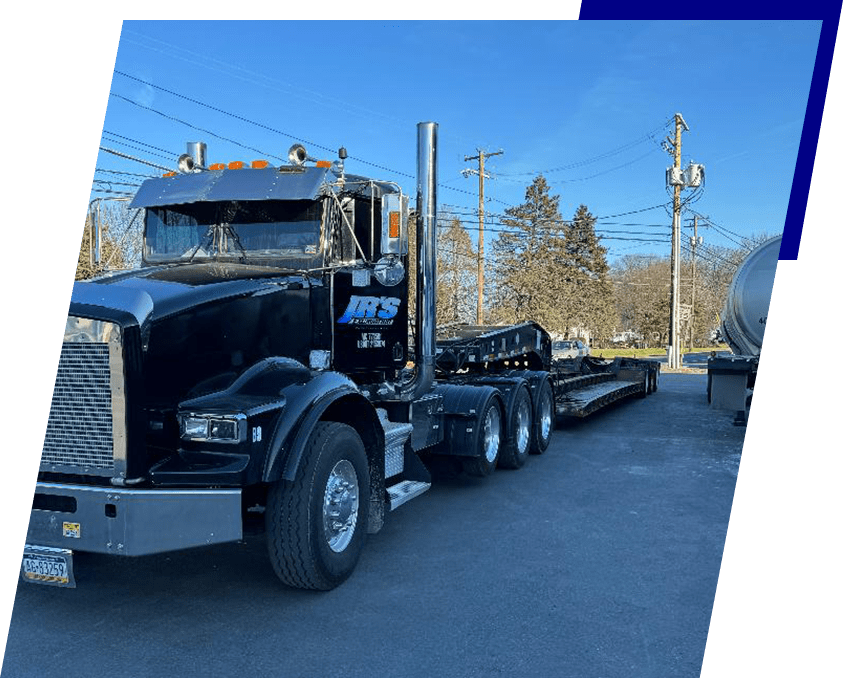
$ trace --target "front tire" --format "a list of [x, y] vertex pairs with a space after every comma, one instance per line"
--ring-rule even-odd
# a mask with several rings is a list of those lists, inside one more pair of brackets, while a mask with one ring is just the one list
[[357, 432], [348, 425], [332, 422], [318, 422], [307, 444], [296, 481], [279, 480], [269, 490], [266, 511], [266, 526], [269, 555], [274, 570], [283, 583], [294, 588], [324, 590], [335, 588], [351, 575], [360, 557], [367, 532], [369, 493], [369, 472], [365, 448]]

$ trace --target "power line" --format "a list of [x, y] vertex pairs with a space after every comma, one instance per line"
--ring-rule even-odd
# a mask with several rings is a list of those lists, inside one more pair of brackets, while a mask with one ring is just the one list
[[[246, 123], [329, 152], [334, 151], [326, 146], [283, 130], [278, 129], [260, 122], [188, 96], [119, 70], [114, 70], [117, 74], [189, 102]], [[254, 151], [263, 156], [283, 160], [278, 156], [241, 143], [235, 140], [198, 126], [152, 107], [142, 104], [122, 95], [111, 91], [110, 95], [142, 109], [155, 113], [167, 119], [189, 127], [245, 149]], [[373, 162], [364, 159], [358, 156], [348, 156], [353, 160], [396, 175], [414, 179], [413, 175]], [[478, 197], [478, 194], [451, 186], [441, 186], [445, 189], [473, 197]], [[513, 206], [497, 198], [490, 198], [489, 200], [511, 207]], [[608, 157], [616, 153], [613, 151], [594, 158]], [[623, 150], [641, 141], [639, 140], [615, 151]], [[578, 166], [586, 161], [579, 162], [572, 165]], [[646, 141], [646, 136], [641, 139]]]
[[[246, 117], [171, 90], [129, 74], [115, 69], [115, 73], [194, 104], [260, 128], [332, 153], [336, 150], [293, 134], [270, 126]], [[399, 175], [414, 178], [414, 176], [368, 161], [356, 156], [348, 155], [349, 158], [370, 166]], [[136, 103], [125, 97], [119, 97], [131, 103]], [[136, 104], [143, 108], [155, 111], [149, 107]], [[211, 132], [207, 132], [219, 138], [224, 138]], [[227, 141], [241, 145], [233, 140], [225, 139]], [[120, 96], [113, 93], [112, 96]]]
[[168, 149], [161, 148], [133, 138], [124, 136], [104, 129], [102, 133], [120, 139], [138, 144], [154, 150], [160, 151], [169, 155], [173, 155], [172, 151]]
[[[556, 179], [555, 183], [563, 184], [587, 181], [630, 166], [638, 162], [651, 155], [660, 149], [658, 147], [654, 147], [653, 149], [633, 160], [593, 174], [583, 177], [567, 179]], [[515, 183], [516, 179], [511, 179], [505, 178], [504, 181]], [[498, 174], [495, 178], [506, 175]]]
[[[330, 151], [327, 147], [317, 143], [225, 110], [194, 98], [173, 91], [116, 69], [115, 73], [189, 102], [281, 135], [307, 143], [317, 148]], [[277, 156], [246, 145], [203, 128], [149, 106], [144, 105], [116, 93], [112, 92], [111, 95], [133, 105], [238, 146], [258, 153], [263, 156], [281, 159]], [[642, 138], [606, 153], [564, 167], [552, 168], [548, 171], [555, 171], [570, 167], [581, 166], [616, 154], [652, 137], [651, 133]], [[622, 239], [655, 242], [661, 242], [653, 239], [622, 238], [621, 235], [634, 235], [618, 231], [603, 231], [612, 235], [599, 236], [606, 239]], [[663, 207], [663, 204], [602, 217], [594, 216], [596, 220], [629, 215]], [[101, 147], [103, 150], [128, 159], [165, 170], [169, 169], [144, 160]], [[353, 156], [356, 161], [400, 175], [413, 178], [411, 175]], [[135, 142], [152, 149], [163, 150], [150, 144], [108, 131], [108, 135]], [[442, 187], [468, 196], [477, 197], [476, 193], [448, 186]], [[493, 218], [508, 218], [499, 214], [489, 214]], [[492, 198], [496, 202], [507, 205], [504, 201]], [[491, 229], [500, 231], [504, 229]]]
[[[659, 243], [663, 241], [650, 238], [633, 238], [620, 236], [639, 235], [649, 235], [644, 233], [615, 230], [609, 230], [601, 229], [600, 232], [607, 235], [599, 235], [599, 239]], [[103, 147], [99, 147], [105, 151], [133, 161], [138, 162], [167, 171], [170, 169], [145, 160]], [[647, 208], [621, 213], [615, 216], [637, 213], [658, 208], [658, 205]], [[479, 221], [460, 219], [461, 223], [465, 224], [477, 223], [478, 228], [467, 227], [467, 230], [479, 230]], [[509, 228], [498, 222], [497, 224], [503, 228], [488, 228], [493, 232], [508, 232]], [[573, 219], [549, 222], [555, 225], [574, 224]], [[468, 215], [468, 212], [451, 209], [447, 213], [453, 215]], [[101, 180], [97, 183], [132, 186], [138, 186], [138, 184], [121, 184]], [[152, 149], [157, 147], [144, 142], [137, 142]], [[491, 218], [506, 218], [499, 214], [493, 214]], [[147, 177], [152, 177], [155, 175], [144, 175], [134, 174], [134, 176]], [[130, 138], [121, 135], [111, 134], [126, 139]], [[100, 170], [121, 173], [114, 170]], [[655, 227], [661, 225], [651, 224]], [[131, 175], [134, 173], [122, 173]]]
[[159, 175], [151, 174], [143, 174], [111, 169], [99, 168], [95, 168], [95, 172], [107, 173], [130, 176], [138, 177], [143, 178], [155, 178]]
[[[715, 223], [705, 215], [703, 215], [693, 210], [688, 210], [693, 214], [704, 220], [705, 225], [709, 226], [722, 236], [740, 247], [748, 250], [752, 249], [745, 237]], [[741, 239], [739, 241], [729, 236], [733, 236]]]
[[[192, 97], [188, 96], [119, 70], [115, 70], [116, 74], [197, 105], [280, 135], [303, 142], [315, 147], [331, 152], [330, 148], [286, 131], [278, 129]], [[156, 109], [139, 103], [112, 91], [111, 95], [126, 102], [166, 118], [264, 156], [284, 160], [278, 156], [249, 146]], [[541, 173], [549, 173], [583, 166], [615, 155], [653, 138], [656, 133], [669, 124], [669, 119], [662, 125], [633, 141], [601, 154], [573, 163], [545, 170]], [[414, 178], [413, 175], [355, 156], [350, 156], [353, 160], [403, 177]], [[576, 181], [589, 179], [626, 166], [646, 157], [649, 153], [633, 161], [591, 176], [566, 181]], [[442, 188], [468, 196], [477, 197], [476, 193], [450, 186], [442, 186]], [[136, 142], [153, 149], [169, 152], [146, 143], [106, 131], [109, 135]], [[609, 216], [620, 216], [658, 208], [654, 207]], [[535, 174], [531, 172], [527, 173], [500, 174], [502, 176], [514, 176]], [[492, 197], [490, 200], [511, 207], [507, 202]], [[700, 197], [695, 195], [694, 201]], [[597, 215], [597, 219], [604, 218]]]
[[[596, 220], [608, 219], [650, 211], [665, 207], [671, 203], [659, 203], [659, 204], [647, 207], [614, 214], [599, 216], [601, 215], [590, 215]], [[503, 213], [494, 213], [486, 212], [485, 215], [503, 219], [515, 219]], [[468, 212], [460, 212], [457, 210], [447, 210], [447, 213], [462, 214], [468, 214]], [[558, 222], [565, 223], [573, 223], [573, 220], [560, 219]], [[440, 212], [446, 212], [446, 210], [440, 210]]]
[[167, 172], [171, 171], [171, 168], [166, 167], [144, 160], [122, 153], [113, 149], [110, 149], [103, 146], [99, 146], [99, 149], [105, 152], [127, 159], [160, 169]]
[[618, 154], [641, 143], [651, 140], [655, 141], [654, 136], [670, 124], [670, 119], [667, 119], [664, 123], [633, 141], [623, 145], [614, 149], [590, 158], [565, 165], [538, 171], [532, 171], [517, 173], [497, 173], [501, 176], [509, 177], [542, 175], [565, 170], [573, 169], [587, 165]]
[[142, 184], [127, 182], [121, 182], [104, 179], [94, 179], [93, 181], [94, 183], [105, 184], [111, 186], [119, 186], [138, 187]]
[[[620, 230], [614, 231], [604, 231], [600, 229], [595, 229], [595, 233], [600, 240], [633, 240], [643, 242], [650, 242], [665, 243], [669, 242], [669, 235], [665, 234], [663, 240], [653, 236], [659, 235], [645, 232], [627, 231]], [[480, 230], [479, 221], [469, 220], [460, 220], [460, 223], [464, 230], [474, 232]], [[498, 233], [519, 234], [508, 227], [504, 227], [496, 228], [492, 227], [486, 222], [483, 227], [486, 232]], [[652, 236], [645, 238], [640, 238], [620, 237], [623, 236], [631, 236], [636, 235]], [[438, 230], [443, 231], [447, 229], [449, 225], [438, 225]], [[466, 226], [466, 224], [477, 224], [477, 226]]]
[[130, 99], [130, 98], [111, 92], [110, 96], [120, 99], [139, 108], [152, 112], [165, 118], [209, 135], [248, 150], [253, 151], [264, 157], [269, 157], [281, 160], [285, 160], [283, 158], [243, 144], [233, 139], [223, 136], [205, 128], [200, 127], [181, 119], [149, 106], [144, 105]]

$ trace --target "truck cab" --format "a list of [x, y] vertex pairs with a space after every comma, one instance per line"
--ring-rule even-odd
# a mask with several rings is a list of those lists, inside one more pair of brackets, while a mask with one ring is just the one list
[[[143, 262], [139, 269], [108, 274], [74, 285], [29, 530], [31, 580], [71, 584], [72, 578], [54, 574], [70, 565], [70, 548], [130, 556], [239, 539], [250, 508], [265, 507], [270, 484], [296, 479], [307, 442], [321, 416], [330, 410], [333, 423], [349, 426], [373, 458], [363, 458], [383, 487], [383, 450], [390, 419], [378, 413], [373, 401], [386, 385], [400, 382], [408, 361], [407, 275], [408, 201], [397, 185], [345, 174], [343, 161], [308, 163], [302, 147], [291, 149], [291, 164], [274, 168], [263, 162], [205, 166], [205, 145], [193, 145], [196, 156], [182, 156], [181, 171], [144, 182], [131, 206], [144, 209]], [[177, 530], [162, 530], [162, 521], [175, 518]], [[364, 528], [369, 507], [357, 510]], [[382, 498], [373, 511], [376, 521], [383, 512]], [[50, 555], [50, 548], [63, 549], [64, 555]]]

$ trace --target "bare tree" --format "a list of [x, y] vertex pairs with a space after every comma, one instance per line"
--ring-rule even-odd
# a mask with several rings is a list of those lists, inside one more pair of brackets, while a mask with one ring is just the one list
[[[140, 265], [142, 246], [142, 228], [140, 218], [140, 210], [129, 210], [126, 202], [104, 201], [100, 203], [93, 203], [87, 215], [77, 263], [76, 280], [87, 279], [108, 270], [132, 268]], [[99, 252], [97, 257], [96, 233], [99, 229]]]
[[477, 253], [473, 246], [470, 236], [457, 217], [453, 217], [445, 229], [440, 229], [437, 235], [437, 324], [460, 323], [471, 324], [475, 319], [477, 299]]
[[106, 270], [102, 262], [107, 261], [111, 262], [113, 268], [125, 268], [123, 254], [111, 235], [108, 223], [100, 224], [100, 256], [98, 262], [96, 254], [96, 235], [93, 216], [89, 214], [86, 220], [82, 241], [78, 257], [75, 279], [80, 280], [88, 279]]
[[697, 271], [695, 313], [694, 312], [695, 342], [707, 340], [712, 332], [720, 327], [721, 315], [732, 280], [740, 265], [753, 249], [778, 234], [762, 232], [742, 238], [739, 247], [730, 247], [706, 245], [699, 253], [696, 264]]
[[[687, 345], [704, 346], [711, 343], [713, 333], [720, 327], [721, 315], [731, 282], [740, 264], [755, 246], [770, 238], [767, 234], [747, 236], [737, 247], [714, 246], [710, 245], [697, 249], [695, 266], [691, 265], [690, 247], [685, 249], [680, 272], [680, 305], [690, 308], [693, 295], [693, 323], [690, 316], [680, 323], [680, 333]], [[615, 263], [611, 272], [621, 329], [643, 334], [649, 346], [663, 345], [666, 340], [670, 321], [670, 263], [668, 257], [628, 256]]]
[[663, 344], [666, 340], [670, 322], [670, 261], [667, 257], [655, 258], [644, 256], [628, 256], [623, 258], [613, 266], [612, 277], [618, 314], [621, 324], [619, 329], [633, 332], [642, 335], [647, 346], [658, 346]]

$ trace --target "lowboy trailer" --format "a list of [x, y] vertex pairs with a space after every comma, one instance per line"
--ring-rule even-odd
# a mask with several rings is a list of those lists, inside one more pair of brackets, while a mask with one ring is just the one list
[[583, 416], [622, 396], [647, 394], [656, 384], [658, 366], [587, 361], [576, 367], [552, 364], [549, 334], [533, 322], [507, 327], [463, 328], [436, 336], [435, 314], [437, 125], [418, 125], [418, 180], [416, 196], [416, 299], [413, 343], [409, 339], [408, 280], [409, 200], [396, 184], [345, 173], [343, 148], [335, 162], [313, 161], [300, 145], [290, 149], [290, 164], [274, 168], [264, 161], [208, 164], [204, 143], [190, 142], [177, 171], [142, 183], [131, 205], [145, 210], [143, 260], [140, 269], [108, 273], [73, 288], [21, 570], [24, 581], [74, 587], [74, 553], [88, 551], [124, 558], [241, 540], [246, 525], [265, 528], [270, 561], [281, 582], [293, 587], [324, 590], [340, 585], [355, 569], [367, 534], [379, 531], [388, 513], [429, 489], [432, 478], [424, 461], [433, 454], [456, 458], [467, 473], [484, 476], [499, 466], [516, 469], [549, 446], [557, 414]]

